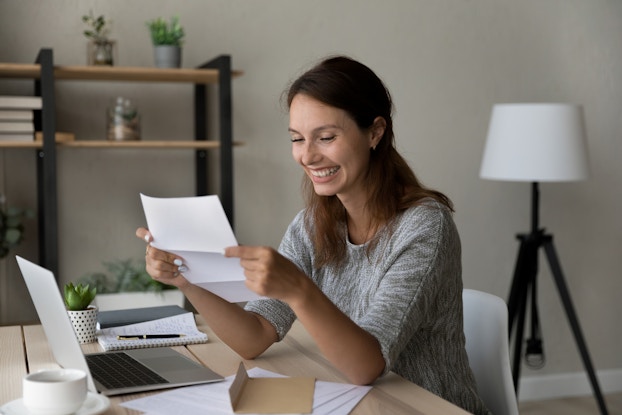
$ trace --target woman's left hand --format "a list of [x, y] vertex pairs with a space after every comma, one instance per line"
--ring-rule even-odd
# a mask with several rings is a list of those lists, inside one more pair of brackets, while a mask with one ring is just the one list
[[240, 258], [240, 263], [243, 268], [246, 279], [246, 286], [251, 290], [259, 295], [277, 299], [287, 302], [293, 301], [300, 295], [304, 294], [305, 286], [309, 280], [296, 265], [284, 257], [274, 249], [269, 247], [247, 246], [233, 246], [225, 249], [225, 256]]

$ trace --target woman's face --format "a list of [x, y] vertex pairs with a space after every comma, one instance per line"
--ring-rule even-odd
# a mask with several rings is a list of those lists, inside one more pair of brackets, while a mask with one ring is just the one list
[[384, 130], [377, 136], [378, 129], [373, 127], [368, 130], [361, 130], [354, 121], [345, 111], [332, 107], [303, 94], [298, 94], [292, 100], [289, 111], [290, 117], [289, 131], [291, 136], [293, 157], [301, 165], [312, 182], [316, 193], [322, 196], [337, 195], [344, 204], [349, 200], [356, 200], [365, 195], [365, 185], [364, 180], [370, 157], [370, 149], [378, 143]]

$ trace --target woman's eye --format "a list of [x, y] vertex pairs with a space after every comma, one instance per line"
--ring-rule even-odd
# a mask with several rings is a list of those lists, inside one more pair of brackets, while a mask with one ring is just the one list
[[303, 140], [303, 138], [297, 137], [291, 137], [291, 142], [293, 143], [302, 142]]
[[336, 137], [334, 136], [324, 136], [326, 137], [321, 137], [320, 140], [323, 141], [331, 141]]

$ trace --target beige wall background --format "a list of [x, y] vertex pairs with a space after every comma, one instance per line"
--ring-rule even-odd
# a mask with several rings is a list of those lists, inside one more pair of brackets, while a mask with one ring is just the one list
[[[57, 65], [85, 65], [86, 47], [81, 16], [92, 10], [113, 20], [112, 36], [118, 43], [117, 65], [152, 66], [153, 56], [145, 21], [160, 16], [179, 15], [187, 33], [182, 66], [192, 68], [222, 53], [231, 54], [234, 67], [245, 72], [233, 82], [234, 138], [247, 144], [235, 150], [235, 229], [240, 243], [277, 246], [288, 223], [302, 206], [299, 190], [301, 172], [291, 159], [286, 113], [279, 104], [280, 95], [290, 80], [326, 54], [344, 53], [364, 61], [384, 79], [394, 97], [397, 144], [424, 183], [446, 192], [456, 204], [455, 218], [462, 237], [464, 285], [507, 297], [518, 247], [514, 234], [529, 231], [530, 184], [484, 181], [477, 177], [491, 108], [497, 102], [571, 102], [585, 107], [592, 175], [586, 182], [541, 185], [541, 224], [555, 236], [556, 246], [593, 361], [605, 390], [622, 390], [621, 330], [622, 253], [622, 165], [618, 160], [622, 152], [622, 47], [622, 2], [611, 0], [469, 0], [305, 1], [291, 0], [240, 1], [90, 0], [0, 0], [0, 61], [32, 63], [41, 47], [52, 47]], [[64, 282], [101, 268], [101, 262], [119, 258], [142, 258], [144, 245], [133, 236], [135, 228], [144, 223], [138, 192], [159, 196], [186, 196], [194, 194], [193, 154], [187, 151], [59, 149], [59, 243], [61, 278]], [[79, 82], [57, 83], [58, 130], [74, 132], [80, 140], [105, 138], [105, 107], [118, 94], [133, 99], [140, 109], [144, 139], [189, 139], [192, 135], [192, 88], [186, 85]], [[570, 379], [584, 369], [543, 256], [539, 278], [539, 301], [547, 364], [542, 370], [523, 370], [524, 378]], [[11, 204], [36, 206], [34, 150], [0, 150], [0, 188]], [[25, 321], [36, 318], [13, 259], [1, 261], [2, 321]], [[28, 239], [16, 252], [36, 260], [36, 221], [28, 222]], [[0, 80], [0, 93], [31, 93], [32, 82]]]

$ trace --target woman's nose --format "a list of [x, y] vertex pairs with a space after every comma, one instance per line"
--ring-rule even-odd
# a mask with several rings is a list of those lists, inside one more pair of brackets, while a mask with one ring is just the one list
[[311, 165], [315, 163], [321, 159], [321, 153], [317, 152], [317, 147], [312, 143], [305, 143], [302, 147], [301, 151], [300, 162], [304, 165]]

